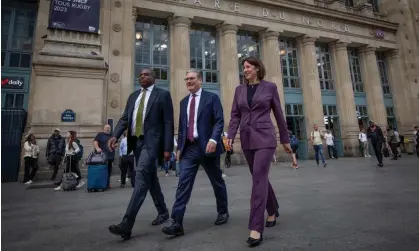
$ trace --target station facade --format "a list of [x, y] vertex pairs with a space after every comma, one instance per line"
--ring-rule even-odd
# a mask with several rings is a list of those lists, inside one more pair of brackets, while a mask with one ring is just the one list
[[[414, 0], [299, 0], [289, 1], [257, 0], [253, 1], [227, 0], [101, 0], [100, 29], [99, 34], [52, 29], [48, 28], [51, 0], [27, 1], [25, 6], [2, 0], [2, 76], [15, 77], [23, 82], [22, 87], [2, 88], [2, 107], [22, 107], [28, 111], [25, 133], [34, 132], [44, 146], [53, 129], [57, 127], [62, 131], [75, 130], [86, 146], [91, 144], [92, 139], [105, 123], [115, 124], [122, 113], [128, 96], [138, 86], [138, 72], [143, 67], [152, 67], [156, 73], [158, 86], [170, 90], [174, 104], [176, 125], [180, 101], [187, 93], [183, 78], [190, 67], [203, 70], [203, 88], [218, 94], [222, 101], [227, 129], [235, 87], [243, 80], [241, 61], [246, 56], [260, 57], [267, 69], [267, 80], [277, 84], [288, 126], [300, 139], [300, 158], [309, 158], [313, 151], [308, 140], [314, 124], [318, 124], [322, 130], [328, 129], [333, 132], [339, 156], [358, 156], [358, 131], [370, 120], [383, 127], [394, 126], [407, 137], [411, 137], [413, 126], [419, 124], [419, 2]], [[76, 122], [61, 122], [61, 113], [70, 108], [77, 114]], [[238, 153], [233, 160], [238, 163], [244, 162]], [[240, 152], [240, 144], [235, 144], [236, 152]]]

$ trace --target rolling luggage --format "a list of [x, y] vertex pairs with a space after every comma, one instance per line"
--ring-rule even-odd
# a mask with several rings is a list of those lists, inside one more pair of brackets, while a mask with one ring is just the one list
[[99, 153], [93, 151], [88, 157], [86, 161], [87, 166], [88, 166], [87, 189], [88, 192], [95, 192], [99, 191], [103, 192], [103, 191], [107, 190], [108, 186], [107, 182], [108, 180], [108, 169], [107, 156], [103, 152]]
[[[67, 172], [67, 168], [65, 166], [64, 172], [62, 177], [61, 188], [62, 190], [67, 191], [75, 191], [78, 184], [77, 178], [79, 177], [74, 173], [70, 171], [72, 171], [71, 168]], [[72, 159], [70, 156], [68, 159], [70, 162], [70, 168]], [[68, 156], [64, 156], [64, 161], [66, 161]]]
[[108, 168], [107, 164], [103, 164], [99, 165], [88, 165], [88, 172], [87, 187], [87, 191], [90, 192], [94, 192], [99, 191], [103, 192], [103, 191], [107, 190], [108, 186], [107, 182], [108, 178]]

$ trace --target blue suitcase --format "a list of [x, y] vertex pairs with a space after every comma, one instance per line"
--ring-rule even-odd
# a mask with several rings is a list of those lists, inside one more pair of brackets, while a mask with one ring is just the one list
[[108, 186], [107, 181], [108, 183], [108, 165], [106, 164], [99, 164], [101, 165], [95, 164], [97, 165], [88, 165], [87, 190], [89, 192], [103, 191], [107, 190]]

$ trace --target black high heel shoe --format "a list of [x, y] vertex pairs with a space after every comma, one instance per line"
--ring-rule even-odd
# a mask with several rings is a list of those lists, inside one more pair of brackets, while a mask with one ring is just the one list
[[255, 239], [251, 237], [248, 238], [247, 242], [249, 245], [249, 247], [253, 247], [258, 246], [262, 243], [263, 239], [263, 235], [262, 232], [259, 239]]
[[[266, 220], [265, 227], [268, 228], [275, 226], [276, 224], [276, 218], [275, 219], [275, 220], [271, 221]], [[275, 217], [280, 217], [279, 216], [279, 214], [277, 211], [275, 214]]]

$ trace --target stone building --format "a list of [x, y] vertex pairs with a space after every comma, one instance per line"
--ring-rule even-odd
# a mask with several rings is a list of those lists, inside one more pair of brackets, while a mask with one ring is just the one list
[[[185, 71], [190, 68], [202, 69], [204, 76], [204, 88], [218, 94], [222, 100], [227, 128], [234, 89], [242, 79], [241, 58], [251, 55], [261, 58], [267, 66], [267, 79], [277, 84], [289, 128], [300, 138], [300, 157], [307, 158], [313, 153], [307, 139], [314, 124], [319, 124], [322, 129], [329, 128], [335, 135], [339, 155], [352, 156], [357, 154], [359, 126], [366, 127], [368, 120], [374, 120], [379, 126], [395, 125], [401, 133], [411, 137], [413, 125], [419, 125], [419, 45], [419, 1], [413, 0], [256, 0], [252, 1], [232, 0], [101, 0], [100, 23], [99, 34], [77, 32], [48, 28], [51, 0], [22, 1], [2, 1], [2, 75], [20, 76], [24, 81], [23, 89], [2, 89], [2, 108], [23, 107], [28, 111], [26, 133], [30, 130], [37, 135], [40, 144], [44, 146], [53, 129], [59, 127], [63, 132], [72, 129], [77, 131], [87, 152], [95, 134], [108, 122], [115, 125], [123, 110], [128, 96], [138, 85], [138, 73], [142, 67], [151, 66], [157, 74], [157, 85], [171, 91], [175, 109], [175, 119], [179, 111], [179, 102], [187, 93], [184, 82]], [[75, 122], [61, 122], [61, 113], [67, 109], [71, 109], [78, 115]], [[234, 161], [242, 162], [237, 153]], [[237, 152], [241, 152], [237, 143]]]

